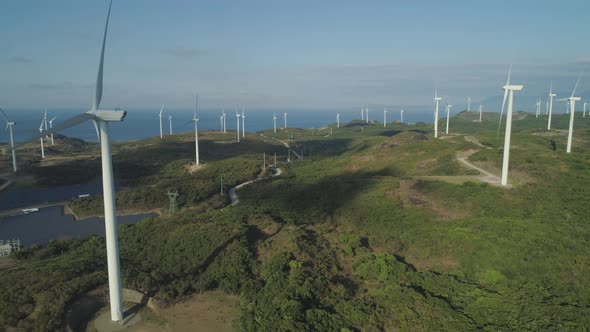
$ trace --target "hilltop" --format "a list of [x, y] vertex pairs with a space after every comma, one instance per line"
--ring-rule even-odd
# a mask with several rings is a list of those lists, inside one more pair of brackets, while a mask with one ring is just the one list
[[[590, 327], [590, 257], [590, 226], [586, 218], [590, 213], [590, 119], [576, 118], [573, 153], [565, 154], [568, 115], [554, 115], [553, 131], [546, 131], [546, 118], [524, 113], [514, 114], [509, 187], [503, 188], [484, 178], [500, 174], [503, 140], [502, 127], [498, 136], [498, 113], [485, 113], [481, 124], [477, 112], [462, 112], [451, 119], [450, 134], [435, 140], [431, 124], [367, 123], [359, 121], [318, 129], [294, 129], [248, 133], [242, 143], [234, 143], [235, 133], [202, 132], [200, 148], [203, 166], [192, 170], [194, 144], [192, 132], [113, 144], [115, 175], [122, 188], [117, 195], [118, 210], [159, 211], [160, 216], [119, 227], [123, 286], [145, 293], [169, 309], [142, 308], [147, 325], [165, 327], [195, 295], [208, 296], [213, 289], [239, 297], [239, 313], [235, 313], [235, 327], [248, 331], [489, 330], [575, 330]], [[44, 248], [31, 248], [11, 258], [11, 264], [0, 265], [0, 325], [43, 330], [58, 329], [69, 324], [65, 317], [73, 300], [106, 285], [105, 239], [93, 237], [84, 240], [54, 241]], [[52, 155], [41, 162], [30, 147], [23, 150], [28, 161], [22, 176], [33, 178], [35, 185], [54, 185], [58, 179], [68, 183], [86, 183], [99, 177], [100, 161], [97, 145], [62, 139]], [[101, 215], [102, 201], [99, 196], [73, 200], [67, 204], [78, 215]], [[240, 203], [229, 208], [229, 188], [254, 179], [261, 179], [239, 189]], [[179, 190], [179, 212], [169, 215], [167, 190]], [[276, 152], [280, 176], [266, 177], [269, 171], [263, 164], [263, 152], [269, 166]], [[287, 146], [303, 156], [303, 160], [288, 155]], [[220, 196], [220, 178], [223, 174], [225, 195]], [[8, 163], [8, 155], [1, 155], [0, 166]]]

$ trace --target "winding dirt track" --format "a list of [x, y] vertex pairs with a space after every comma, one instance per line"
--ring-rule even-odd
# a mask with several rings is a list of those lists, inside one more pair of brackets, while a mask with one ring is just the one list
[[236, 192], [238, 188], [239, 189], [243, 187], [258, 181], [272, 177], [274, 177], [278, 176], [282, 174], [282, 170], [280, 168], [276, 168], [272, 167], [271, 170], [272, 174], [268, 176], [259, 178], [242, 183], [234, 187], [230, 188], [229, 193], [230, 200], [231, 202], [229, 206], [233, 206], [238, 204], [239, 203], [239, 199]]

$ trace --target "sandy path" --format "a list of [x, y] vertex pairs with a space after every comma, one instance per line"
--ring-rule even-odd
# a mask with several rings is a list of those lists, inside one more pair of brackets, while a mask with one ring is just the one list
[[234, 187], [230, 188], [229, 193], [231, 203], [230, 206], [233, 206], [238, 204], [239, 203], [239, 199], [237, 195], [236, 190], [241, 188], [252, 183], [271, 177], [275, 177], [281, 175], [283, 171], [279, 168], [271, 168], [271, 170], [272, 174], [270, 176], [264, 177], [259, 178], [245, 182]]

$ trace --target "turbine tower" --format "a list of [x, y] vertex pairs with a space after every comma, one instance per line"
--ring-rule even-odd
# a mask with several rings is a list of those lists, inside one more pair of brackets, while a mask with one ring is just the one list
[[402, 108], [400, 111], [400, 123], [403, 123], [403, 117], [404, 111]]
[[169, 112], [169, 134], [171, 135], [173, 134], [172, 125], [172, 116]]
[[[53, 118], [49, 120], [49, 126], [51, 130], [53, 127], [53, 122], [56, 118], [57, 117], [53, 117]], [[51, 144], [53, 147], [54, 143], [54, 136], [53, 132], [50, 133], [51, 140]]]
[[579, 97], [575, 97], [575, 93], [580, 81], [582, 74], [582, 72], [581, 72], [575, 85], [571, 95], [569, 98], [564, 99], [569, 101], [570, 120], [569, 123], [568, 137], [567, 142], [566, 153], [571, 153], [571, 149], [573, 136], [573, 130], [575, 110], [575, 103], [576, 101], [580, 101], [582, 99]]
[[384, 109], [384, 114], [383, 112], [384, 116], [384, 124], [383, 122], [384, 129], [386, 127], [387, 123], [387, 111], [388, 110]]
[[551, 130], [552, 113], [553, 105], [553, 101], [556, 94], [552, 92], [552, 82], [550, 85], [550, 91], [548, 95], [549, 99], [548, 114], [548, 121], [547, 130]]
[[364, 121], [364, 108], [362, 108], [361, 111], [361, 120]]
[[13, 133], [13, 127], [15, 124], [15, 122], [10, 121], [2, 108], [0, 108], [0, 113], [1, 111], [2, 115], [6, 122], [6, 127], [9, 131], [10, 139], [10, 144], [12, 156], [13, 172], [16, 173], [17, 171], [16, 153], [14, 144]]
[[467, 111], [470, 112], [471, 99], [469, 95], [467, 102], [468, 106], [467, 104]]
[[446, 127], [445, 134], [448, 134], [449, 129], [450, 111], [451, 107], [453, 106], [447, 103], [446, 108]]
[[52, 132], [58, 132], [71, 127], [91, 119], [99, 132], [99, 138], [101, 149], [105, 228], [109, 289], [111, 319], [114, 321], [121, 321], [123, 317], [122, 305], [121, 286], [118, 245], [115, 192], [112, 165], [111, 144], [109, 134], [109, 122], [122, 122], [127, 114], [127, 111], [117, 109], [113, 110], [100, 110], [99, 108], [102, 97], [104, 52], [112, 3], [111, 0], [108, 11], [104, 32], [98, 70], [94, 100], [90, 110], [71, 118], [56, 126]]
[[365, 117], [366, 123], [369, 123], [369, 109], [367, 106], [366, 111], [366, 115]]
[[478, 109], [479, 113], [479, 121], [481, 124], [482, 120], [483, 106], [480, 104]]
[[277, 132], [276, 125], [276, 119], [277, 121], [276, 113], [273, 113], [273, 129], [275, 134]]
[[508, 97], [508, 103], [506, 119], [505, 135], [504, 144], [503, 157], [502, 170], [501, 181], [501, 185], [505, 186], [507, 185], [508, 173], [509, 160], [510, 144], [511, 133], [512, 117], [513, 107], [514, 91], [521, 91], [524, 87], [521, 85], [510, 85], [511, 65], [510, 67], [506, 84], [503, 88], [504, 92], [503, 102], [500, 117], [500, 124], [502, 120], [502, 116], [507, 97]]
[[434, 119], [434, 137], [437, 138], [438, 136], [438, 126], [439, 108], [439, 104], [442, 99], [443, 98], [438, 97], [437, 93], [437, 89], [435, 89], [435, 95], [434, 100], [435, 104]]
[[44, 148], [43, 135], [44, 137], [43, 133], [44, 129], [43, 128], [45, 120], [45, 118], [43, 118], [39, 128], [40, 136], [40, 140], [41, 158], [44, 159], [45, 157]]
[[336, 118], [337, 124], [337, 128], [340, 128], [340, 115], [341, 114], [337, 113]]
[[245, 138], [245, 115], [244, 108], [243, 106], [241, 115], [242, 121], [242, 138]]
[[223, 132], [226, 133], [226, 114], [224, 110], [222, 110], [222, 114], [223, 126], [222, 125], [223, 129]]
[[239, 112], [238, 113], [237, 105], [236, 107], [235, 113], [236, 117], [236, 127], [237, 141], [239, 144], [240, 140], [240, 116], [241, 116]]
[[287, 114], [285, 111], [284, 116], [284, 129], [287, 129]]
[[163, 104], [159, 113], [159, 121], [160, 135], [161, 140], [163, 137], [163, 132], [162, 117], [164, 105]]
[[536, 117], [537, 119], [540, 115], [541, 111], [541, 102], [539, 98], [538, 97], [536, 104]]
[[586, 102], [584, 102], [583, 107], [583, 117], [584, 119], [586, 115], [586, 111], [588, 103]]
[[195, 110], [192, 122], [194, 122], [195, 140], [196, 163], [197, 167], [200, 163], [199, 156], [199, 152], [198, 131], [198, 124], [199, 120], [198, 115], [198, 94], [195, 94]]

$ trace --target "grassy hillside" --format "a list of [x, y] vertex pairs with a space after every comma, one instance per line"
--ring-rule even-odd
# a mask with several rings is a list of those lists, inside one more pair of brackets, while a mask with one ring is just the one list
[[[430, 124], [368, 124], [356, 121], [341, 126], [310, 130], [293, 129], [250, 134], [242, 144], [232, 143], [233, 134], [205, 133], [201, 147], [204, 167], [191, 171], [193, 147], [190, 133], [115, 145], [115, 172], [123, 188], [116, 197], [122, 209], [166, 208], [168, 188], [181, 192], [180, 213], [148, 219], [136, 225], [121, 227], [120, 240], [123, 285], [152, 294], [171, 305], [194, 293], [217, 288], [240, 296], [241, 317], [238, 326], [245, 331], [319, 330], [324, 331], [434, 330], [443, 331], [472, 330], [583, 330], [590, 327], [590, 257], [590, 227], [588, 223], [590, 191], [590, 119], [576, 118], [573, 153], [565, 154], [567, 115], [555, 115], [554, 131], [545, 131], [546, 119], [520, 113], [514, 115], [509, 189], [481, 182], [477, 171], [460, 163], [457, 157], [467, 155], [470, 162], [499, 176], [504, 135], [497, 136], [498, 114], [485, 114], [483, 123], [473, 122], [475, 113], [461, 113], [451, 119], [451, 133], [434, 140]], [[0, 270], [0, 325], [44, 329], [58, 328], [68, 301], [107, 282], [103, 239], [93, 237], [85, 241], [54, 242], [45, 248], [33, 248], [16, 256], [16, 263]], [[219, 176], [223, 174], [227, 187], [261, 176], [263, 151], [270, 164], [276, 151], [282, 175], [264, 179], [238, 190], [240, 204], [226, 209], [226, 197], [219, 196]], [[99, 197], [73, 201], [70, 205], [79, 213], [100, 213], [102, 204]], [[305, 155], [303, 161], [286, 162], [286, 143]], [[51, 176], [53, 167], [40, 165], [31, 170], [40, 181]], [[67, 160], [73, 153], [65, 152], [62, 164], [73, 169], [81, 160]], [[97, 175], [90, 166], [77, 180], [89, 180]], [[91, 166], [98, 161], [90, 157], [81, 161]]]

